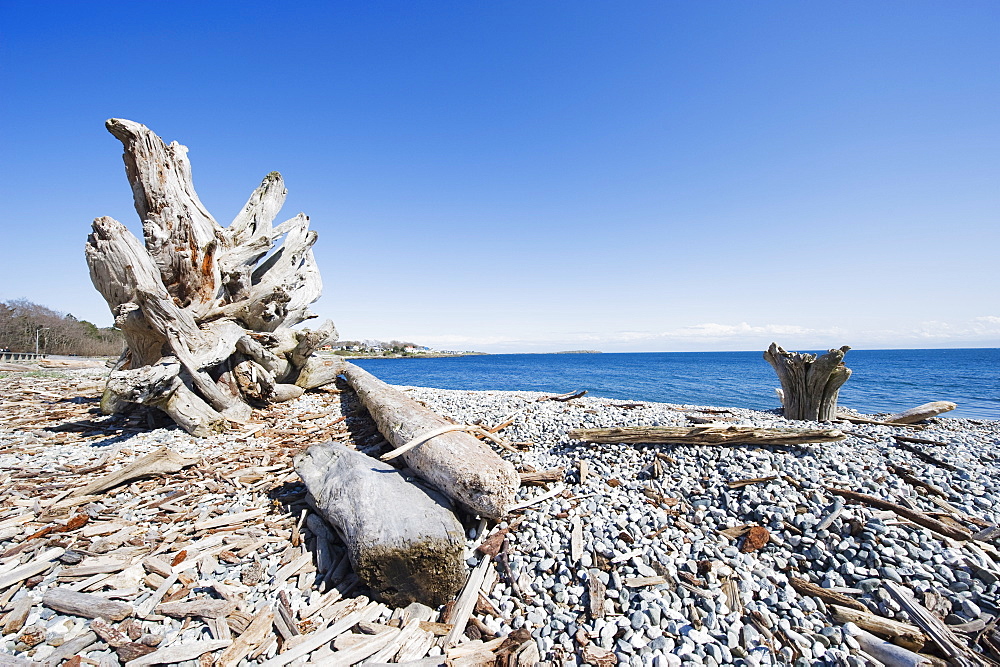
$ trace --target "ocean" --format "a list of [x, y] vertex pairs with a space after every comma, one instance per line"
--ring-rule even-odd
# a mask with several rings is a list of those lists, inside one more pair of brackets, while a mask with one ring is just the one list
[[[358, 359], [356, 363], [389, 384], [472, 390], [518, 390], [560, 393], [585, 389], [592, 397], [706, 406], [772, 409], [780, 406], [773, 388], [780, 386], [775, 373], [759, 352], [729, 352], [554, 354], [506, 354], [435, 358]], [[853, 373], [841, 390], [838, 404], [867, 414], [901, 411], [933, 400], [949, 400], [959, 406], [946, 416], [991, 420], [1000, 419], [1000, 348], [964, 349], [850, 350], [844, 360]]]

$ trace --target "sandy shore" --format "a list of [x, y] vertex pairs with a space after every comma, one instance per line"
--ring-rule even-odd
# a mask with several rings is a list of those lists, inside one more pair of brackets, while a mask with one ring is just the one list
[[[590, 445], [568, 439], [570, 428], [633, 425], [684, 425], [702, 421], [781, 427], [789, 423], [773, 412], [581, 398], [562, 404], [530, 392], [467, 392], [408, 387], [407, 394], [456, 421], [494, 426], [511, 422], [499, 432], [520, 451], [502, 451], [522, 472], [558, 470], [554, 484], [522, 487], [523, 521], [508, 534], [507, 559], [493, 567], [461, 649], [511, 635], [531, 638], [542, 662], [553, 664], [870, 664], [863, 635], [856, 637], [833, 599], [882, 618], [911, 622], [892, 593], [893, 585], [908, 590], [965, 645], [989, 654], [1000, 640], [989, 622], [999, 614], [1000, 569], [995, 537], [982, 541], [946, 538], [889, 511], [841, 501], [832, 488], [870, 493], [977, 534], [1000, 521], [1000, 423], [941, 418], [917, 428], [842, 423], [846, 441], [792, 448]], [[54, 371], [0, 371], [0, 494], [0, 601], [3, 650], [9, 660], [59, 661], [76, 655], [106, 665], [147, 654], [193, 665], [248, 641], [252, 621], [273, 612], [281, 617], [253, 640], [245, 665], [278, 658], [353, 614], [363, 614], [368, 626], [351, 625], [333, 646], [323, 642], [310, 659], [320, 664], [375, 637], [386, 643], [367, 654], [387, 663], [402, 657], [440, 664], [461, 654], [436, 635], [441, 610], [391, 610], [369, 600], [350, 570], [341, 545], [326, 543], [327, 529], [307, 514], [303, 488], [289, 464], [292, 453], [313, 442], [334, 438], [375, 455], [388, 447], [350, 391], [319, 391], [260, 413], [236, 432], [199, 440], [144, 418], [104, 417], [96, 410], [104, 369]], [[129, 484], [95, 497], [75, 498], [74, 490], [163, 446], [199, 461], [177, 473]], [[107, 625], [52, 607], [52, 591], [68, 587], [132, 608], [125, 618]], [[215, 617], [169, 614], [163, 603], [204, 603], [218, 601]], [[763, 545], [746, 539], [751, 526], [768, 537]], [[472, 546], [480, 522], [464, 516]], [[803, 582], [827, 591], [817, 598]], [[942, 654], [929, 639], [924, 652]], [[470, 567], [481, 558], [469, 551]]]

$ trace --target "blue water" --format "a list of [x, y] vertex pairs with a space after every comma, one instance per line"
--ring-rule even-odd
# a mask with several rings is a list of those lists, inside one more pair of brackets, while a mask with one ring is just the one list
[[[488, 390], [521, 390], [560, 393], [584, 389], [592, 396], [696, 405], [771, 409], [779, 406], [774, 390], [779, 384], [773, 369], [763, 360], [762, 352], [695, 352], [687, 353], [521, 354], [434, 358], [360, 359], [356, 363], [388, 383], [451, 389]], [[850, 350], [844, 361], [853, 373], [841, 390], [839, 404], [866, 413], [896, 412], [934, 400], [950, 400], [959, 405], [949, 416], [1000, 420], [1000, 348], [981, 348], [975, 349], [905, 350]]]

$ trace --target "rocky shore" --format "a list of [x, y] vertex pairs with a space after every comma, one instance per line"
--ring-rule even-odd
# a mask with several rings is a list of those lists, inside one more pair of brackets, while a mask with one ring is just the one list
[[[523, 472], [522, 509], [498, 527], [464, 516], [469, 538], [468, 564], [483, 576], [482, 596], [456, 645], [445, 643], [452, 609], [390, 609], [370, 599], [351, 571], [335, 533], [309, 510], [290, 456], [310, 443], [333, 438], [375, 455], [389, 448], [349, 390], [329, 388], [256, 414], [237, 431], [201, 440], [138, 416], [128, 419], [101, 416], [96, 408], [105, 369], [0, 373], [0, 664], [331, 664], [413, 662], [424, 664], [543, 664], [720, 665], [877, 665], [870, 640], [871, 618], [904, 623], [895, 641], [935, 661], [999, 661], [1000, 568], [995, 527], [1000, 518], [1000, 422], [942, 418], [914, 427], [842, 422], [843, 442], [787, 448], [595, 445], [569, 440], [569, 429], [637, 425], [687, 425], [710, 422], [775, 428], [792, 425], [775, 412], [583, 398], [557, 402], [537, 393], [450, 391], [407, 386], [408, 395], [457, 422], [494, 427], [514, 448], [501, 452]], [[129, 482], [101, 494], [79, 494], [88, 483], [164, 446], [194, 461], [176, 473]], [[837, 488], [872, 495], [979, 537], [957, 540], [921, 527], [895, 512], [845, 501]], [[485, 538], [506, 530], [506, 543], [491, 559], [475, 549]], [[931, 634], [912, 616], [914, 603], [938, 621]]]

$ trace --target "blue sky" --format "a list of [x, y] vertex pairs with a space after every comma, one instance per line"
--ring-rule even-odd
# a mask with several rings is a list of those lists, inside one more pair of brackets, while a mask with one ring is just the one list
[[188, 147], [198, 194], [219, 222], [227, 225], [266, 172], [281, 171], [290, 194], [279, 221], [304, 210], [320, 236], [315, 252], [326, 287], [314, 311], [335, 321], [343, 338], [400, 338], [435, 347], [505, 352], [590, 348], [615, 351], [763, 349], [773, 339], [788, 348], [999, 346], [1000, 342], [1000, 39], [1000, 4], [993, 2], [457, 2], [189, 3], [6, 2], [0, 3], [0, 225], [0, 301], [21, 297], [105, 326], [113, 319], [89, 279], [82, 249], [93, 218], [109, 214], [142, 235], [121, 162], [121, 146], [102, 126], [107, 117], [131, 118]]

